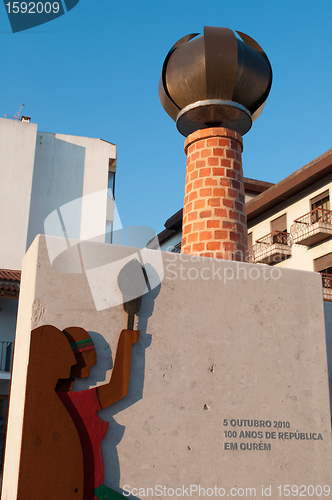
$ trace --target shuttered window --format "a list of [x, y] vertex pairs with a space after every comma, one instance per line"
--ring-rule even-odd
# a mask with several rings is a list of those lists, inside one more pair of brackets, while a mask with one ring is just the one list
[[272, 221], [270, 226], [271, 228], [271, 232], [274, 231], [278, 231], [285, 232], [287, 231], [287, 227], [286, 214], [283, 214], [283, 215], [277, 218]]

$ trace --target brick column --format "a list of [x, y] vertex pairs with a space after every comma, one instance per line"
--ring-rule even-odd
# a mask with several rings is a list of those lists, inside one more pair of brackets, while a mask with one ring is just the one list
[[247, 241], [247, 230], [244, 189], [241, 155], [243, 142], [241, 135], [232, 130], [220, 127], [199, 130], [188, 136], [185, 142], [185, 152], [187, 156], [187, 161], [184, 204], [183, 213], [182, 242], [181, 253], [190, 254], [223, 259], [243, 261], [247, 259], [248, 252]]

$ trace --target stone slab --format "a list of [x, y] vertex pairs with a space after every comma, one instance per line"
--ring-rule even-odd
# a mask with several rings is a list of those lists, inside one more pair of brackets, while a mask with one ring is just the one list
[[[141, 332], [139, 342], [132, 348], [132, 369], [128, 396], [98, 414], [111, 425], [102, 445], [105, 465], [105, 484], [131, 498], [180, 496], [194, 498], [228, 496], [255, 498], [266, 496], [276, 499], [287, 495], [287, 488], [294, 487], [289, 496], [308, 496], [331, 498], [327, 488], [331, 485], [331, 426], [324, 319], [321, 280], [319, 274], [252, 264], [239, 263], [149, 250], [144, 250], [142, 257], [154, 288], [143, 296], [136, 326]], [[28, 355], [31, 318], [34, 326], [51, 324], [60, 329], [78, 325], [89, 331], [96, 347], [98, 364], [92, 368], [90, 378], [76, 381], [75, 389], [84, 389], [109, 381], [119, 332], [126, 327], [127, 316], [118, 300], [117, 269], [112, 263], [139, 253], [137, 249], [85, 242], [78, 251], [50, 265], [45, 237], [39, 235], [25, 257], [20, 301], [2, 495], [2, 500], [14, 500], [20, 447], [20, 427], [23, 415], [24, 385]], [[76, 273], [78, 257], [87, 272]]]

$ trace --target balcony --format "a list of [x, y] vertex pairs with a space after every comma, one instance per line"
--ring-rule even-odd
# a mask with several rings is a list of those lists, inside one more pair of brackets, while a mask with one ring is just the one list
[[291, 244], [290, 237], [289, 233], [281, 231], [273, 231], [267, 235], [257, 240], [255, 245], [253, 246], [254, 260], [255, 263], [271, 264], [279, 262], [291, 256]]
[[325, 302], [326, 301], [332, 302], [332, 274], [321, 273], [322, 277], [323, 294], [323, 298]]
[[295, 220], [291, 228], [292, 242], [298, 244], [308, 246], [310, 246], [325, 240], [332, 236], [332, 211], [320, 208], [316, 208], [316, 209]]

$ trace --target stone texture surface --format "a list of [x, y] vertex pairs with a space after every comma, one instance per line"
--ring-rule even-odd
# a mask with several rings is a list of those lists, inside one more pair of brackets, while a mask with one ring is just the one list
[[[160, 496], [165, 499], [173, 492], [167, 488], [187, 488], [192, 498], [201, 498], [205, 487], [205, 496], [216, 498], [225, 491], [224, 496], [234, 496], [235, 488], [255, 488], [256, 492], [238, 493], [247, 498], [262, 497], [262, 490], [271, 487], [271, 499], [280, 498], [278, 486], [291, 485], [328, 485], [331, 477], [331, 427], [321, 280], [319, 274], [180, 254], [162, 253], [164, 272], [163, 282], [143, 296], [137, 324], [141, 332], [139, 342], [133, 347], [132, 370], [128, 396], [99, 414], [111, 424], [103, 445], [106, 478], [104, 484], [121, 492], [125, 490], [135, 493], [131, 498], [149, 498], [158, 491], [158, 485], [165, 489]], [[3, 500], [14, 500], [15, 470], [19, 448], [19, 422], [22, 412], [17, 415], [15, 404], [22, 395], [33, 301], [38, 299], [46, 305], [40, 324], [51, 324], [61, 329], [70, 326], [80, 326], [89, 331], [96, 346], [98, 363], [91, 371], [90, 378], [76, 382], [76, 389], [86, 388], [109, 381], [119, 331], [126, 327], [127, 316], [120, 305], [97, 311], [86, 273], [69, 274], [71, 264], [61, 272], [51, 269], [44, 237], [39, 237], [28, 252], [23, 266], [21, 301], [13, 377], [13, 395], [9, 419], [15, 414], [15, 426], [10, 425], [7, 443], [8, 467], [5, 461]], [[135, 249], [92, 243], [87, 245], [91, 256], [98, 255], [101, 267], [116, 259], [127, 258]], [[116, 275], [108, 274], [108, 281], [116, 288]], [[148, 276], [157, 277], [150, 265]]]

